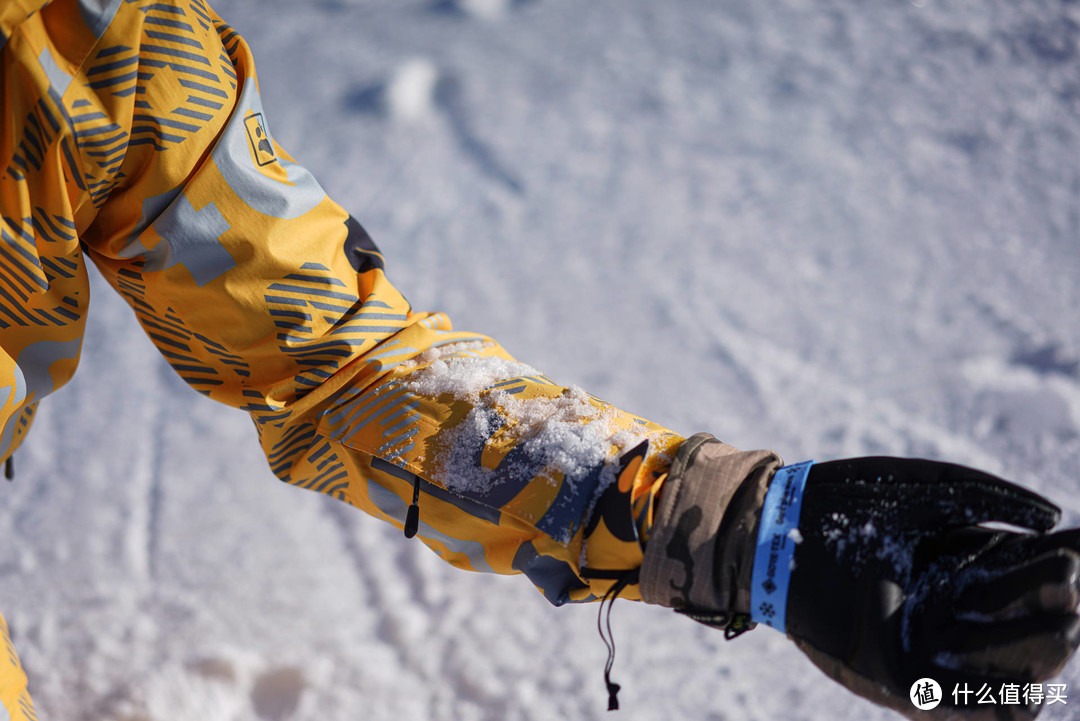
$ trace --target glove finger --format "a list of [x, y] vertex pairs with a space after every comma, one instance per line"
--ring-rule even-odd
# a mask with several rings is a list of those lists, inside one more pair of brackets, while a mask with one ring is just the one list
[[811, 469], [807, 487], [826, 486], [831, 510], [845, 511], [850, 507], [868, 506], [885, 521], [901, 522], [908, 528], [935, 529], [992, 522], [1003, 523], [1040, 532], [1048, 531], [1059, 521], [1061, 510], [1041, 495], [982, 471], [962, 466], [921, 459], [886, 457], [863, 457], [815, 464]]
[[952, 518], [965, 523], [975, 524], [997, 522], [1041, 532], [1049, 531], [1059, 522], [1061, 514], [1061, 509], [1044, 497], [1032, 491], [979, 470], [944, 463], [938, 480], [940, 484], [935, 495], [939, 498], [945, 497], [953, 507]]
[[976, 621], [1003, 621], [1038, 613], [1065, 614], [1076, 611], [1080, 595], [1080, 554], [1068, 548], [1058, 548], [1002, 570], [986, 571], [978, 567], [968, 572], [974, 579], [955, 600], [954, 607], [958, 618]]
[[1073, 528], [1049, 534], [1030, 534], [1004, 531], [981, 527], [956, 529], [938, 542], [942, 554], [950, 554], [958, 557], [970, 555], [976, 567], [992, 572], [1001, 572], [1023, 565], [1038, 557], [1064, 550], [1080, 553], [1080, 528]]
[[1080, 528], [1071, 528], [1049, 534], [1030, 537], [1024, 539], [1023, 543], [1025, 547], [1032, 555], [1060, 548], [1072, 549], [1080, 554]]
[[988, 623], [960, 620], [942, 633], [932, 660], [939, 666], [969, 673], [974, 677], [983, 677], [989, 674], [1017, 682], [1038, 681], [1050, 678], [1061, 671], [1080, 642], [1080, 616], [1072, 613], [1055, 616], [1044, 614], [1001, 623]]

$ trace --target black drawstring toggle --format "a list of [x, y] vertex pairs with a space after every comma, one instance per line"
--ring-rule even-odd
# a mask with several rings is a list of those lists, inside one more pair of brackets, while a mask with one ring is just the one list
[[611, 625], [611, 615], [614, 602], [621, 592], [628, 586], [638, 581], [640, 574], [640, 569], [634, 569], [630, 571], [609, 571], [597, 569], [581, 568], [581, 574], [583, 578], [610, 578], [617, 579], [611, 588], [606, 592], [601, 601], [598, 617], [598, 629], [602, 639], [608, 650], [608, 658], [605, 666], [604, 679], [608, 694], [608, 711], [619, 710], [618, 694], [621, 689], [620, 685], [611, 680], [611, 673], [615, 659], [615, 640]]
[[608, 711], [619, 710], [619, 705], [617, 695], [621, 687], [620, 685], [611, 681], [609, 676], [610, 670], [609, 668], [605, 673], [606, 677], [605, 681], [609, 695], [608, 704]]

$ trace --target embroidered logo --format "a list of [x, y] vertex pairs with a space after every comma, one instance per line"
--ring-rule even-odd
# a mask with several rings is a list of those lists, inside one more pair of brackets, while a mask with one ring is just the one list
[[248, 138], [256, 164], [261, 167], [276, 162], [277, 158], [261, 113], [251, 113], [245, 117], [244, 122]]

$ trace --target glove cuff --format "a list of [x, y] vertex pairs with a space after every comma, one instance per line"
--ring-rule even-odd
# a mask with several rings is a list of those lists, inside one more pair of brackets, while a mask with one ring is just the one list
[[769, 480], [783, 461], [772, 451], [741, 452], [705, 433], [693, 435], [680, 446], [661, 492], [642, 566], [640, 589], [644, 601], [686, 612], [726, 615], [749, 612], [750, 588], [758, 524]]

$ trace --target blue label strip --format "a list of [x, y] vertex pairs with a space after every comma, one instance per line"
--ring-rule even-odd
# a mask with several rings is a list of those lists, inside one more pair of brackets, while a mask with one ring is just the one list
[[786, 631], [786, 606], [795, 549], [801, 539], [795, 531], [798, 525], [805, 483], [813, 461], [807, 461], [796, 465], [782, 467], [776, 472], [765, 497], [759, 528], [753, 569], [751, 595], [751, 617], [753, 621], [768, 625], [782, 632]]

